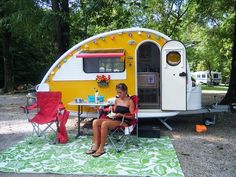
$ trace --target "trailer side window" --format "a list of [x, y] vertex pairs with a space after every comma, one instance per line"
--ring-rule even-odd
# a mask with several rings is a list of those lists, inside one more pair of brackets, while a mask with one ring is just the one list
[[118, 57], [116, 58], [83, 58], [83, 69], [85, 73], [106, 73], [123, 72], [125, 69], [124, 59], [123, 61], [122, 59]]
[[218, 78], [219, 75], [215, 73], [213, 74], [213, 78], [214, 78], [218, 79], [219, 77]]
[[169, 52], [166, 57], [167, 63], [172, 66], [174, 66], [178, 65], [181, 61], [181, 56], [179, 52], [173, 51], [171, 52]]

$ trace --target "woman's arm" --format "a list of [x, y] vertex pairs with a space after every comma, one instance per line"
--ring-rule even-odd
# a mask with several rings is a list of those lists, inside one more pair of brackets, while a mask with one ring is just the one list
[[115, 112], [117, 104], [117, 99], [116, 97], [114, 105], [112, 107], [112, 112]]
[[131, 114], [134, 114], [135, 107], [134, 103], [130, 98], [129, 103], [129, 110]]

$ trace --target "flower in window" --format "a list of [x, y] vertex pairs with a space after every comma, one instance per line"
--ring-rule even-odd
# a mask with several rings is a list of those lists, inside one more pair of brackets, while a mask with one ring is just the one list
[[96, 80], [98, 83], [102, 82], [109, 83], [110, 79], [110, 75], [106, 76], [107, 75], [97, 75], [96, 78]]

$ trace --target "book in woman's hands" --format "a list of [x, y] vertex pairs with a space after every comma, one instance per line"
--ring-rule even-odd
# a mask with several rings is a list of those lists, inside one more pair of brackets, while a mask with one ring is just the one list
[[112, 119], [114, 119], [114, 116], [117, 114], [115, 113], [111, 110], [111, 111], [107, 116]]

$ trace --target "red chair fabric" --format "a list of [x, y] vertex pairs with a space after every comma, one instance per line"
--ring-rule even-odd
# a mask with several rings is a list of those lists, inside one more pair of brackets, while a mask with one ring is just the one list
[[58, 143], [63, 143], [61, 144], [67, 143], [68, 139], [68, 135], [67, 133], [66, 126], [65, 126], [67, 122], [69, 115], [69, 111], [65, 110], [64, 111], [63, 115], [59, 117], [60, 126], [59, 124], [58, 129], [57, 137]]
[[[68, 139], [68, 136], [66, 130], [66, 123], [69, 116], [69, 111], [65, 110], [65, 108], [61, 101], [62, 96], [61, 92], [54, 92], [50, 91], [48, 92], [37, 92], [36, 95], [36, 103], [31, 106], [26, 107], [22, 107], [20, 108], [24, 108], [25, 112], [27, 115], [28, 119], [31, 123], [33, 127], [33, 132], [38, 136], [39, 136], [43, 135], [46, 130], [50, 128], [56, 132], [57, 132], [57, 137], [58, 143], [66, 143]], [[29, 111], [36, 109], [38, 110], [38, 111], [33, 118], [29, 118]], [[52, 128], [51, 125], [56, 122], [57, 130], [57, 131]], [[45, 124], [48, 126], [42, 130], [39, 125], [43, 125]]]
[[38, 113], [29, 121], [32, 122], [40, 124], [45, 124], [54, 121], [56, 121], [59, 107], [61, 100], [61, 92], [39, 92], [36, 94], [37, 100], [37, 107], [40, 108]]

